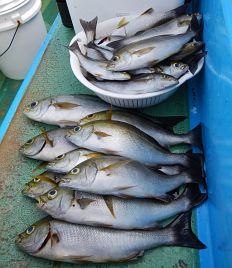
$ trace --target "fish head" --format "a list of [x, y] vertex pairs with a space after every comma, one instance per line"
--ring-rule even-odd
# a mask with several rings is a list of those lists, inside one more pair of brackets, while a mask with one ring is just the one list
[[189, 67], [187, 64], [180, 62], [172, 62], [170, 68], [171, 66], [171, 73], [175, 74], [176, 73], [186, 73], [188, 71]]
[[113, 56], [112, 61], [111, 59], [107, 65], [107, 70], [116, 71], [122, 71], [128, 69], [132, 60], [133, 54], [125, 50], [121, 50], [123, 51], [117, 53]]
[[66, 135], [66, 139], [72, 143], [76, 145], [81, 146], [85, 143], [84, 142], [88, 140], [94, 132], [94, 127], [92, 123], [86, 124], [82, 126], [79, 125], [72, 129], [68, 131], [68, 134]]
[[22, 191], [22, 194], [32, 198], [36, 198], [41, 195], [47, 192], [51, 189], [57, 186], [57, 185], [55, 182], [44, 175], [36, 175], [32, 180], [25, 184], [25, 186]]
[[189, 43], [188, 43], [182, 48], [186, 51], [191, 51], [189, 52], [199, 50], [204, 48], [204, 42], [200, 41], [194, 41]]
[[177, 85], [179, 83], [178, 79], [177, 79], [172, 76], [165, 74], [160, 74], [160, 78], [159, 80], [161, 88], [165, 88]]
[[[63, 154], [58, 156], [54, 159], [54, 160], [47, 163], [46, 168], [47, 170], [55, 172], [63, 172], [65, 173], [69, 164], [70, 160], [70, 158], [69, 154]], [[76, 154], [75, 153], [75, 157], [77, 160], [78, 161], [79, 156]]]
[[51, 100], [49, 99], [44, 99], [46, 100], [34, 101], [28, 105], [24, 108], [23, 113], [28, 117], [33, 120], [40, 120], [42, 118], [49, 108], [51, 103]]
[[58, 216], [63, 213], [67, 212], [67, 210], [71, 207], [74, 196], [74, 191], [68, 189], [57, 187], [51, 189], [46, 193], [42, 195], [37, 198], [38, 204], [37, 202], [37, 207], [46, 212], [50, 214], [54, 217]]
[[19, 151], [24, 155], [30, 157], [36, 156], [38, 154], [42, 151], [46, 144], [46, 140], [44, 136], [43, 135], [39, 135], [35, 137], [28, 140], [25, 144], [20, 147]]
[[108, 113], [110, 112], [106, 111], [102, 111], [104, 112], [99, 112], [91, 114], [88, 115], [80, 120], [80, 125], [83, 125], [94, 121], [103, 120], [108, 120], [109, 118]]
[[45, 219], [41, 220], [30, 226], [26, 229], [23, 233], [19, 234], [15, 241], [16, 245], [21, 249], [26, 252], [30, 254], [35, 254], [39, 252], [46, 244], [49, 238], [50, 234], [50, 225], [49, 221], [46, 217]]
[[66, 175], [62, 178], [58, 185], [61, 187], [66, 187], [74, 189], [76, 189], [80, 186], [84, 186], [91, 185], [94, 181], [96, 177], [98, 170], [97, 166], [93, 158], [88, 160], [78, 165], [74, 168]]

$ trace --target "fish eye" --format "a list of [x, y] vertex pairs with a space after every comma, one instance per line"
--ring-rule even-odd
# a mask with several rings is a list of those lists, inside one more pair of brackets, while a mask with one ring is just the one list
[[77, 132], [81, 130], [81, 128], [82, 127], [78, 126], [74, 128], [74, 132]]
[[33, 233], [34, 229], [35, 231], [35, 226], [29, 226], [26, 231], [26, 234], [31, 235], [29, 234]]
[[57, 190], [52, 190], [48, 192], [48, 199], [51, 200], [55, 198], [57, 194]]
[[174, 67], [178, 68], [180, 65], [179, 63], [174, 63]]
[[78, 168], [73, 168], [75, 169], [71, 170], [71, 174], [73, 174], [74, 175], [79, 173], [80, 171], [80, 169]]
[[33, 102], [30, 104], [31, 108], [35, 108], [38, 104], [38, 101], [34, 101], [36, 102]]
[[63, 159], [65, 155], [66, 154], [63, 154], [58, 156], [54, 159], [58, 160]]
[[91, 118], [95, 115], [94, 114], [90, 114], [86, 117]]
[[25, 143], [28, 145], [33, 144], [34, 140], [35, 139], [30, 139]]
[[33, 181], [37, 183], [38, 182], [40, 181], [40, 178], [34, 178]]
[[112, 60], [115, 62], [119, 60], [119, 56], [114, 56]]

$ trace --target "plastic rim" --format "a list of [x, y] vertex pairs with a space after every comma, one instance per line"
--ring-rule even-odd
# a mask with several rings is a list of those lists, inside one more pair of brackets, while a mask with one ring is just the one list
[[7, 12], [11, 12], [12, 10], [13, 9], [19, 6], [20, 5], [25, 4], [31, 0], [0, 0], [0, 15], [1, 15]]

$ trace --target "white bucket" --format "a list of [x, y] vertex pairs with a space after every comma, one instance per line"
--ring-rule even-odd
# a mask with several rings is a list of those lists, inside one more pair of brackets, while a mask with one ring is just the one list
[[[3, 56], [0, 56], [0, 69], [4, 75], [12, 79], [24, 79], [25, 76], [47, 33], [46, 27], [40, 11], [41, 5], [41, 0], [0, 0], [0, 55], [6, 51], [12, 41], [14, 33], [15, 37], [9, 49]], [[18, 24], [19, 21], [20, 24], [16, 34], [15, 34]]]
[[116, 0], [112, 1], [106, 0], [67, 0], [67, 2], [76, 35], [80, 31], [82, 31], [79, 21], [80, 18], [87, 20], [91, 20], [97, 15], [99, 19], [99, 22], [116, 17], [116, 16], [133, 15], [138, 14], [142, 12], [151, 7], [157, 12], [169, 10], [173, 9], [179, 6], [184, 4], [184, 0]]

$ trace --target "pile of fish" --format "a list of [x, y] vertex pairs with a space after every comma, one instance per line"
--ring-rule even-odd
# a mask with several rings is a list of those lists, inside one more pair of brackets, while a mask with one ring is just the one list
[[185, 153], [175, 154], [170, 151], [171, 145], [184, 144], [193, 145], [202, 149], [200, 125], [186, 134], [175, 134], [171, 128], [186, 118], [182, 116], [170, 117], [152, 117], [125, 110], [118, 110], [114, 107], [109, 108], [107, 104], [96, 97], [84, 95], [70, 95], [64, 96], [52, 97], [31, 103], [24, 110], [24, 114], [32, 120], [61, 126], [48, 132], [44, 131], [39, 135], [30, 139], [20, 148], [20, 152], [24, 155], [31, 158], [46, 161], [43, 165], [45, 172], [35, 176], [25, 186], [21, 193], [36, 200], [38, 208], [52, 216], [33, 224], [17, 237], [16, 242], [17, 246], [31, 255], [57, 261], [80, 263], [92, 262], [96, 263], [115, 262], [134, 260], [142, 256], [145, 250], [162, 246], [176, 246], [202, 249], [206, 246], [196, 237], [191, 228], [191, 210], [207, 199], [207, 193], [201, 192], [199, 185], [206, 187], [205, 176], [203, 169], [203, 156], [199, 154]]
[[136, 94], [149, 93], [163, 90], [170, 87], [177, 86], [181, 77], [186, 76], [185, 80], [189, 79], [189, 71], [194, 75], [198, 68], [198, 64], [205, 54], [202, 50], [204, 47], [204, 42], [194, 40], [202, 30], [202, 15], [197, 13], [190, 15], [186, 13], [187, 5], [184, 5], [173, 10], [160, 13], [155, 12], [151, 7], [140, 15], [128, 20], [125, 16], [119, 21], [116, 27], [109, 36], [106, 36], [96, 39], [97, 17], [88, 22], [81, 19], [80, 22], [84, 30], [86, 37], [85, 53], [82, 53], [79, 44], [85, 42], [79, 39], [71, 44], [68, 48], [77, 56], [83, 71], [83, 73], [90, 82], [101, 89], [122, 94]]

